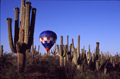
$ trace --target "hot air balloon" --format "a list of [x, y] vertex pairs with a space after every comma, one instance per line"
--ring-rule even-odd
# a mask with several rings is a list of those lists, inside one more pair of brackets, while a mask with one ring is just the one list
[[57, 36], [53, 31], [47, 30], [45, 31], [44, 31], [40, 34], [39, 39], [40, 41], [47, 51], [47, 54], [51, 48], [54, 44], [56, 42]]

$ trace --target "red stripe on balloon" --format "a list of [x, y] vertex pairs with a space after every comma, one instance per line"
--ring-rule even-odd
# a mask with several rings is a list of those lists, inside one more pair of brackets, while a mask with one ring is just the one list
[[47, 38], [47, 40], [50, 40], [50, 38]]
[[43, 41], [45, 39], [40, 39]]

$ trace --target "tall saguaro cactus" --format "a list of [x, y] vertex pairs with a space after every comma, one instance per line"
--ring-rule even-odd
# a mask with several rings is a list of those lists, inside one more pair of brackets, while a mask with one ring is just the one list
[[75, 50], [73, 38], [72, 41], [72, 45], [73, 57], [72, 61], [77, 67], [78, 70], [80, 67], [80, 35], [78, 35], [77, 48], [76, 52]]
[[25, 51], [26, 53], [30, 48], [32, 44], [33, 40], [34, 30], [35, 20], [36, 12], [36, 8], [32, 8], [32, 9], [31, 24], [30, 21], [30, 14], [31, 6], [31, 2], [27, 1], [25, 6], [25, 0], [21, 0], [21, 8], [20, 23], [20, 28], [19, 28], [18, 24], [19, 26], [18, 22], [19, 24], [19, 9], [17, 6], [15, 9], [15, 24], [14, 31], [15, 29], [14, 34], [14, 43], [13, 43], [11, 26], [12, 20], [11, 18], [7, 18], [6, 21], [7, 19], [8, 33], [8, 38], [10, 47], [12, 52], [17, 53], [17, 69], [19, 72], [23, 72], [25, 67], [25, 59], [26, 55]]

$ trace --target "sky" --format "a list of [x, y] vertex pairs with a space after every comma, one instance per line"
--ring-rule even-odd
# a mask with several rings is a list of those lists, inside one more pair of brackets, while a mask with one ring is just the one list
[[[48, 0], [45, 1], [41, 0], [28, 0], [31, 2], [31, 6], [36, 8], [37, 9], [36, 14], [35, 26], [34, 33], [34, 47], [36, 44], [36, 50], [38, 49], [38, 45], [40, 45], [40, 51], [42, 54], [47, 52], [39, 40], [39, 37], [40, 33], [46, 30], [50, 30], [56, 33], [57, 35], [57, 39], [56, 44], [60, 45], [60, 37], [62, 34], [63, 38], [63, 43], [64, 45], [67, 44], [67, 34], [69, 37], [69, 46], [72, 42], [72, 37], [74, 40], [74, 46], [77, 47], [77, 43], [78, 35], [80, 35], [80, 53], [83, 46], [85, 46], [85, 50], [88, 51], [88, 47], [90, 44], [90, 49], [91, 53], [93, 53], [96, 47], [96, 42], [99, 42], [99, 49], [104, 53], [106, 53], [108, 51], [112, 56], [116, 54], [116, 52], [120, 53], [120, 28], [120, 1], [83, 1], [73, 0], [75, 1], [68, 0], [64, 1], [66, 0], [57, 1], [53, 0], [54, 1]], [[15, 16], [14, 9], [16, 7], [21, 8], [21, 0], [1, 0], [1, 17], [0, 36], [0, 45], [3, 45], [3, 48], [4, 52], [10, 53], [11, 51], [10, 46], [9, 48], [8, 34], [7, 27], [7, 23], [6, 19], [7, 17], [12, 18], [12, 37], [14, 37], [14, 20]], [[53, 50], [54, 49], [54, 45], [51, 49]]]

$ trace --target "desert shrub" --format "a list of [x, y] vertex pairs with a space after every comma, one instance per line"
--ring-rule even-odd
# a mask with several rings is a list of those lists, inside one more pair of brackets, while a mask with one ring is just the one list
[[[38, 55], [33, 59], [32, 60], [31, 55], [27, 55], [26, 58], [25, 72], [23, 73], [16, 72], [17, 68], [17, 56], [16, 56], [12, 54], [5, 53], [4, 52], [3, 57], [0, 61], [0, 73], [1, 73], [0, 75], [2, 79], [40, 79], [42, 75], [43, 76], [47, 76], [45, 75], [52, 77], [50, 76], [55, 76], [59, 78], [57, 79], [120, 79], [120, 77], [119, 64], [115, 66], [116, 67], [111, 70], [110, 69], [112, 68], [112, 64], [110, 64], [108, 63], [106, 67], [108, 69], [107, 74], [103, 75], [103, 71], [101, 66], [101, 69], [97, 72], [96, 70], [95, 72], [94, 62], [90, 67], [89, 69], [87, 66], [89, 65], [85, 64], [86, 68], [83, 72], [79, 70], [76, 69], [76, 66], [72, 66], [72, 65], [71, 61], [67, 62], [65, 67], [60, 67], [59, 64], [59, 57], [52, 58], [54, 57], [52, 56], [46, 56], [48, 55], [42, 56]], [[106, 59], [103, 65], [103, 69], [105, 65], [105, 64], [107, 60]], [[94, 68], [91, 68], [92, 66]]]
[[109, 73], [111, 74], [110, 75], [111, 79], [120, 79], [120, 72], [114, 71]]

